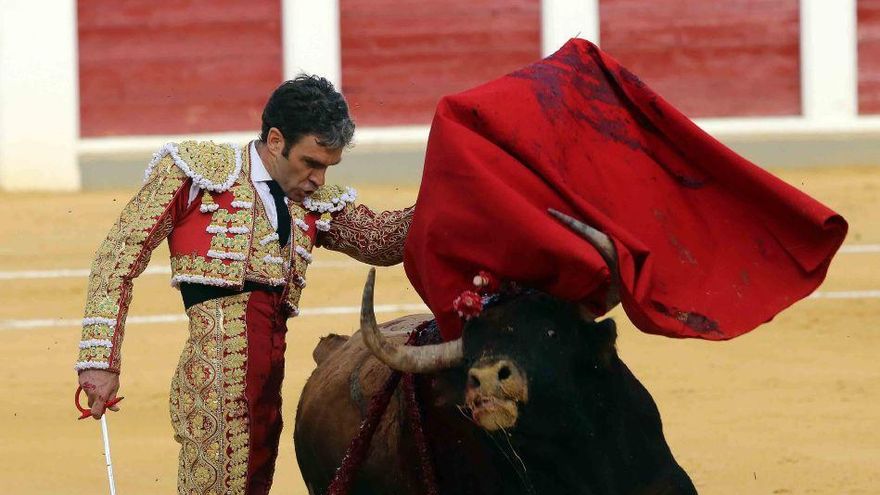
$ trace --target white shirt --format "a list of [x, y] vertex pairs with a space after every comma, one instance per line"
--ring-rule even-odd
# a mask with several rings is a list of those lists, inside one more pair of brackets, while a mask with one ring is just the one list
[[[274, 199], [267, 183], [272, 180], [263, 163], [256, 149], [255, 145], [256, 141], [252, 141], [249, 148], [250, 153], [251, 181], [265, 209], [273, 229], [277, 230], [278, 226], [278, 217]], [[190, 189], [187, 206], [188, 208], [200, 193], [200, 188], [194, 183]], [[284, 202], [287, 203], [287, 197]]]

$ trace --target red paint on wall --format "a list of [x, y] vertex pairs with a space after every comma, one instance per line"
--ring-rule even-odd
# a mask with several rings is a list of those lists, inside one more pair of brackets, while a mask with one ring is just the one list
[[600, 0], [601, 30], [601, 46], [675, 106], [691, 117], [774, 116], [800, 114], [799, 0]]
[[859, 102], [859, 114], [880, 114], [880, 0], [858, 0], [858, 80]]
[[358, 125], [386, 125], [429, 124], [438, 101], [444, 95], [466, 89], [501, 76], [540, 58], [540, 0], [340, 0], [342, 69], [342, 86]]
[[101, 136], [259, 130], [262, 109], [269, 95], [282, 79], [280, 0], [151, 0], [79, 0], [78, 5], [81, 135], [85, 137]]

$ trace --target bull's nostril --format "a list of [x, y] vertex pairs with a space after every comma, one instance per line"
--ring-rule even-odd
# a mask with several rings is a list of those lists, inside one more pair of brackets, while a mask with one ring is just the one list
[[468, 380], [468, 385], [472, 388], [477, 388], [480, 386], [480, 382], [478, 378], [474, 375], [469, 375]]
[[498, 378], [503, 381], [511, 376], [511, 372], [509, 368], [507, 366], [503, 366], [499, 369], [498, 374]]

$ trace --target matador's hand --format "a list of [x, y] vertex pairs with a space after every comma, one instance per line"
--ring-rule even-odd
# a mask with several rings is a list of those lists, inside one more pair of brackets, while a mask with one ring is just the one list
[[[119, 375], [115, 373], [104, 370], [88, 369], [79, 373], [79, 384], [86, 393], [88, 398], [88, 404], [91, 410], [92, 417], [99, 420], [105, 412], [106, 403], [116, 398], [119, 387]], [[109, 409], [113, 411], [118, 411], [119, 407], [113, 404]]]

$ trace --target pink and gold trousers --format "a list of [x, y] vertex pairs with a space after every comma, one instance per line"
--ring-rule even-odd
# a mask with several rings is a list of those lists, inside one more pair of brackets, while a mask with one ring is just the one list
[[190, 333], [171, 383], [170, 412], [176, 440], [181, 446], [179, 458], [178, 491], [182, 494], [214, 494], [218, 495], [266, 494], [271, 486], [282, 426], [280, 389], [283, 379], [287, 312], [281, 293], [254, 291], [211, 300], [192, 306], [186, 311], [190, 322]]

